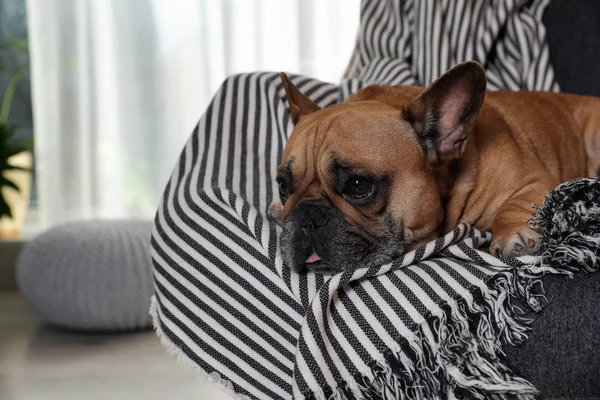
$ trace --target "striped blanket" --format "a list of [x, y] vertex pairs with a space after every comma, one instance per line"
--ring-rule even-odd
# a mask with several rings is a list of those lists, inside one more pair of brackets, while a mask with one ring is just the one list
[[[237, 399], [340, 399], [533, 398], [537, 390], [527, 381], [513, 373], [505, 359], [502, 345], [525, 341], [530, 314], [540, 310], [544, 300], [537, 277], [546, 269], [533, 257], [499, 260], [485, 251], [491, 235], [461, 224], [453, 232], [382, 267], [344, 272], [330, 277], [308, 273], [298, 274], [283, 265], [278, 248], [279, 228], [267, 220], [267, 209], [277, 192], [276, 169], [284, 146], [292, 128], [283, 87], [276, 73], [254, 73], [233, 76], [225, 81], [192, 134], [169, 181], [156, 216], [152, 239], [155, 292], [152, 309], [155, 327], [164, 345]], [[541, 16], [548, 1], [493, 0], [487, 1], [447, 0], [363, 0], [357, 46], [344, 78], [338, 86], [299, 76], [292, 76], [293, 83], [322, 108], [344, 100], [349, 94], [370, 83], [426, 85], [459, 61], [476, 60], [487, 68], [489, 88], [558, 90], [548, 58]]]

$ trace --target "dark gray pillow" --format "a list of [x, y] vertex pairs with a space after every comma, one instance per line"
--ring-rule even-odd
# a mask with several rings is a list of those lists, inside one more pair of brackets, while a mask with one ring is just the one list
[[554, 68], [556, 78], [563, 92], [600, 96], [600, 80], [598, 76], [600, 64], [600, 4], [597, 0], [552, 0], [549, 5], [544, 16], [543, 21], [547, 30], [547, 35], [550, 52], [550, 60]]

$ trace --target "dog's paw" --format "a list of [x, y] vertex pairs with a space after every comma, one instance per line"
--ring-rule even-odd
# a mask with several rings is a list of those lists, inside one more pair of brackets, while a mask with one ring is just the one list
[[280, 200], [274, 200], [270, 205], [268, 209], [268, 218], [270, 219], [276, 224], [280, 226], [283, 226], [282, 215], [283, 206]]
[[516, 257], [528, 255], [535, 255], [540, 251], [542, 238], [539, 233], [527, 226], [522, 227], [505, 233], [501, 232], [498, 234], [493, 234], [490, 250], [491, 254], [497, 257]]

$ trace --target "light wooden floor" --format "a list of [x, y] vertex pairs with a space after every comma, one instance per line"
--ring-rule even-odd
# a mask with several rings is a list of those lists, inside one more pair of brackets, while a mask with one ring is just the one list
[[86, 399], [171, 400], [218, 400], [231, 398], [211, 384], [201, 382], [191, 368], [177, 362], [175, 358], [168, 355], [153, 332], [118, 335], [87, 335], [58, 330], [39, 324], [17, 293], [0, 293], [0, 400], [57, 400]]

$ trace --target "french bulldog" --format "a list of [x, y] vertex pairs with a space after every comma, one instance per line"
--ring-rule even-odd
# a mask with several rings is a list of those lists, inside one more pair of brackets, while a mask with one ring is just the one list
[[481, 230], [492, 230], [490, 252], [496, 256], [507, 257], [534, 254], [540, 250], [541, 237], [528, 223], [534, 212], [533, 205], [542, 205], [545, 195], [560, 183], [579, 177], [596, 176], [600, 163], [600, 98], [548, 92], [487, 91], [485, 70], [477, 62], [465, 62], [454, 67], [427, 87], [371, 85], [360, 90], [343, 103], [321, 109], [281, 74], [294, 128], [284, 149], [277, 177], [280, 201], [272, 204], [270, 210], [283, 227], [280, 238], [283, 261], [294, 270], [331, 274], [350, 269], [382, 265], [415, 248], [450, 231], [459, 223], [468, 223]]

